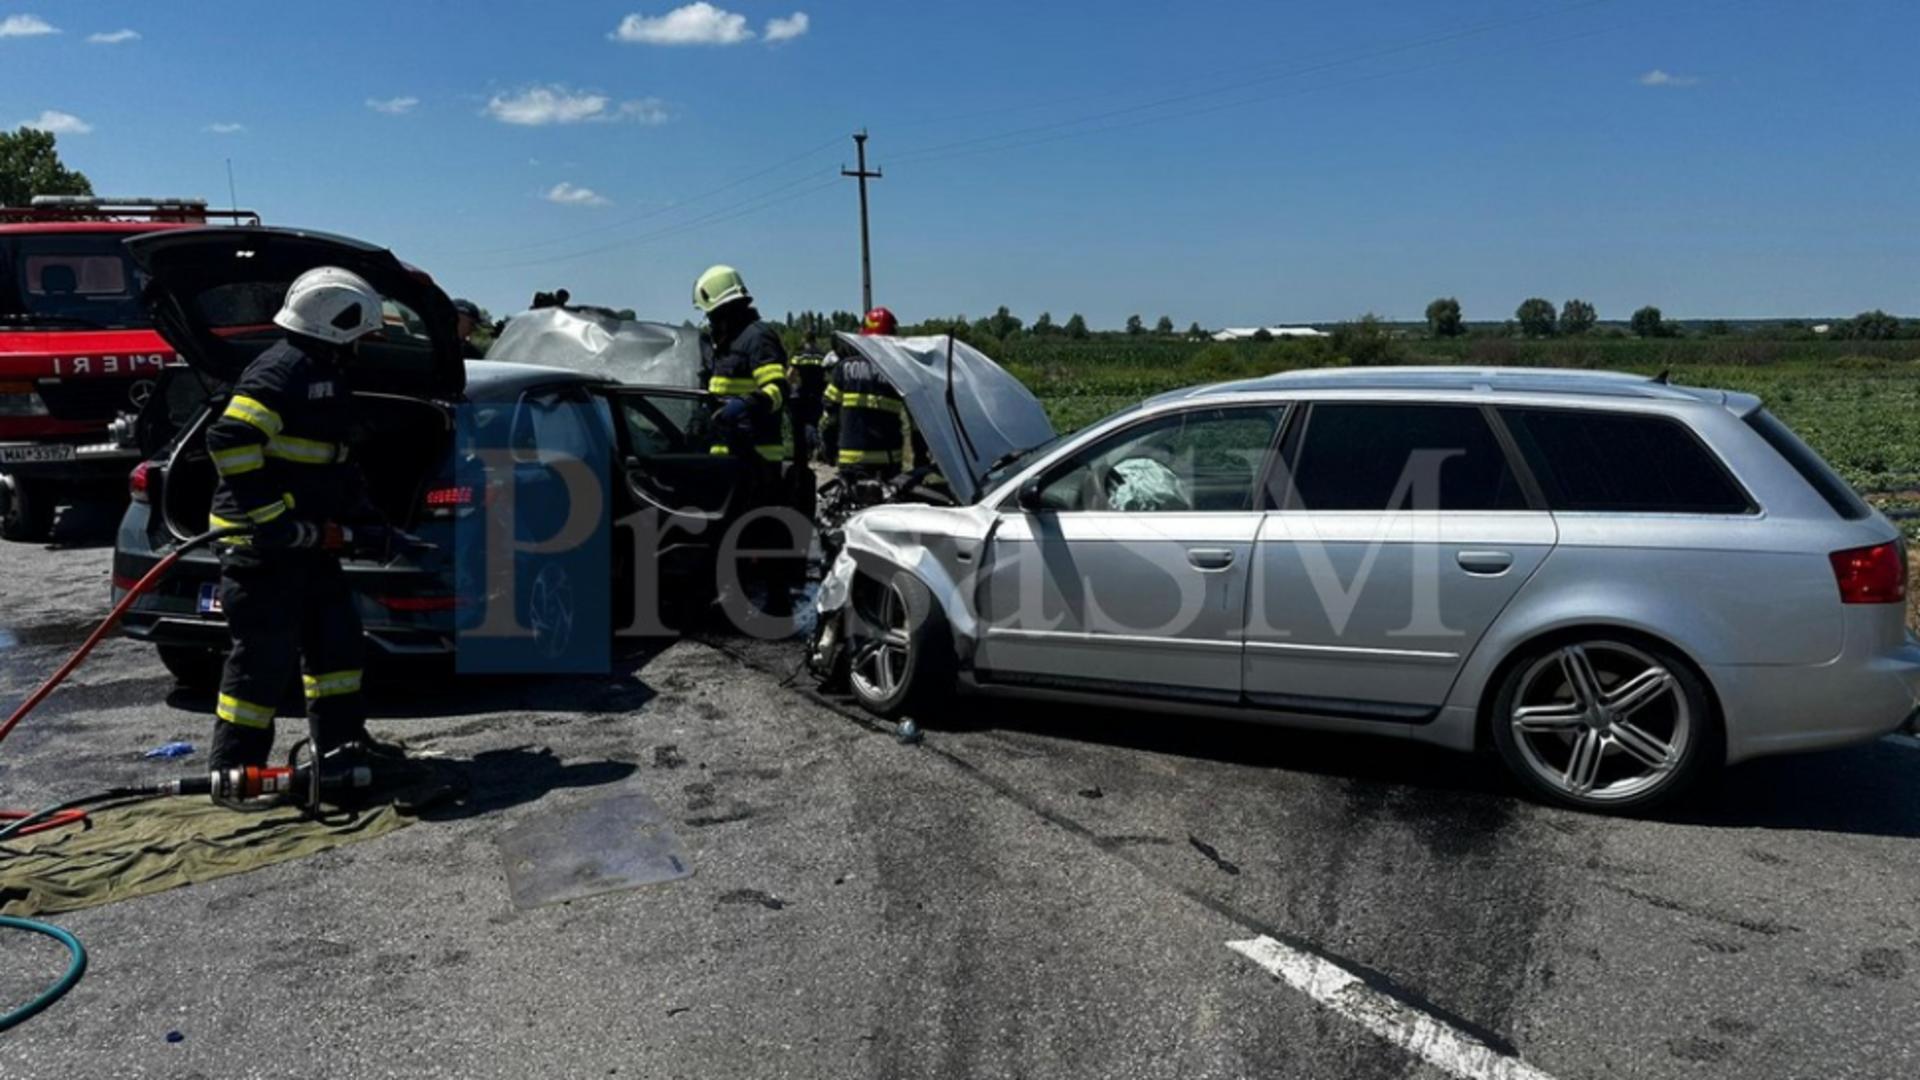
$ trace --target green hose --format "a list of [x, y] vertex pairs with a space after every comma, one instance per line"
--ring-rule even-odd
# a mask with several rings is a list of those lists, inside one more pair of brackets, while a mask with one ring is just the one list
[[4, 1032], [37, 1014], [62, 997], [78, 983], [87, 966], [87, 954], [82, 944], [73, 934], [59, 927], [29, 919], [0, 915], [0, 927], [8, 927], [41, 934], [56, 940], [68, 949], [71, 957], [67, 970], [57, 981], [27, 1004], [0, 1016], [0, 1032]]

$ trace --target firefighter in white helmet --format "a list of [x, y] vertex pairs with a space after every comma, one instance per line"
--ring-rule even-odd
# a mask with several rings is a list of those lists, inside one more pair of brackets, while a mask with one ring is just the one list
[[300, 663], [315, 754], [328, 754], [354, 744], [369, 745], [361, 690], [363, 631], [339, 562], [340, 553], [385, 554], [395, 536], [366, 501], [364, 481], [345, 444], [352, 410], [349, 368], [360, 340], [383, 328], [382, 298], [366, 280], [344, 269], [322, 266], [294, 280], [274, 321], [287, 335], [248, 364], [205, 440], [219, 478], [212, 505], [213, 527], [250, 526], [251, 534], [222, 541], [221, 599], [233, 644], [220, 683], [210, 765], [217, 770], [265, 763], [272, 747], [275, 711]]

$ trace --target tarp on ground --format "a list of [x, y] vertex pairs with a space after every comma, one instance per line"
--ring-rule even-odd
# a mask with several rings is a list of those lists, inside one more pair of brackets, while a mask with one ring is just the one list
[[702, 333], [689, 323], [680, 325], [623, 319], [599, 309], [554, 307], [529, 310], [513, 316], [487, 353], [486, 360], [557, 368], [610, 378], [633, 385], [699, 389], [705, 387]]
[[956, 498], [967, 503], [978, 497], [979, 477], [1000, 458], [1013, 451], [1029, 450], [1053, 438], [1055, 433], [1040, 402], [1022, 383], [979, 350], [948, 336], [897, 337], [842, 334], [836, 336], [836, 350], [842, 357], [858, 353], [870, 359], [899, 391], [911, 418]]
[[0, 915], [31, 916], [79, 910], [249, 871], [385, 835], [417, 820], [390, 804], [312, 818], [294, 806], [253, 813], [225, 809], [204, 798], [174, 797], [112, 807], [93, 812], [83, 826], [67, 827], [8, 841], [5, 849], [19, 854], [0, 853]]

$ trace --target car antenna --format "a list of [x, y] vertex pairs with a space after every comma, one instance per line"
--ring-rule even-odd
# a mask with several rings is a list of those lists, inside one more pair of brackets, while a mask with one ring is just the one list
[[1672, 369], [1669, 367], [1663, 369], [1657, 374], [1652, 377], [1650, 381], [1656, 384], [1665, 385], [1670, 385]]

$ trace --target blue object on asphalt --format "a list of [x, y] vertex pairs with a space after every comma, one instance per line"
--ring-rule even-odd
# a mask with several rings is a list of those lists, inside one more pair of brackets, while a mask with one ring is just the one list
[[168, 759], [186, 756], [193, 754], [195, 750], [193, 744], [183, 741], [174, 741], [147, 751], [142, 756], [146, 759]]

